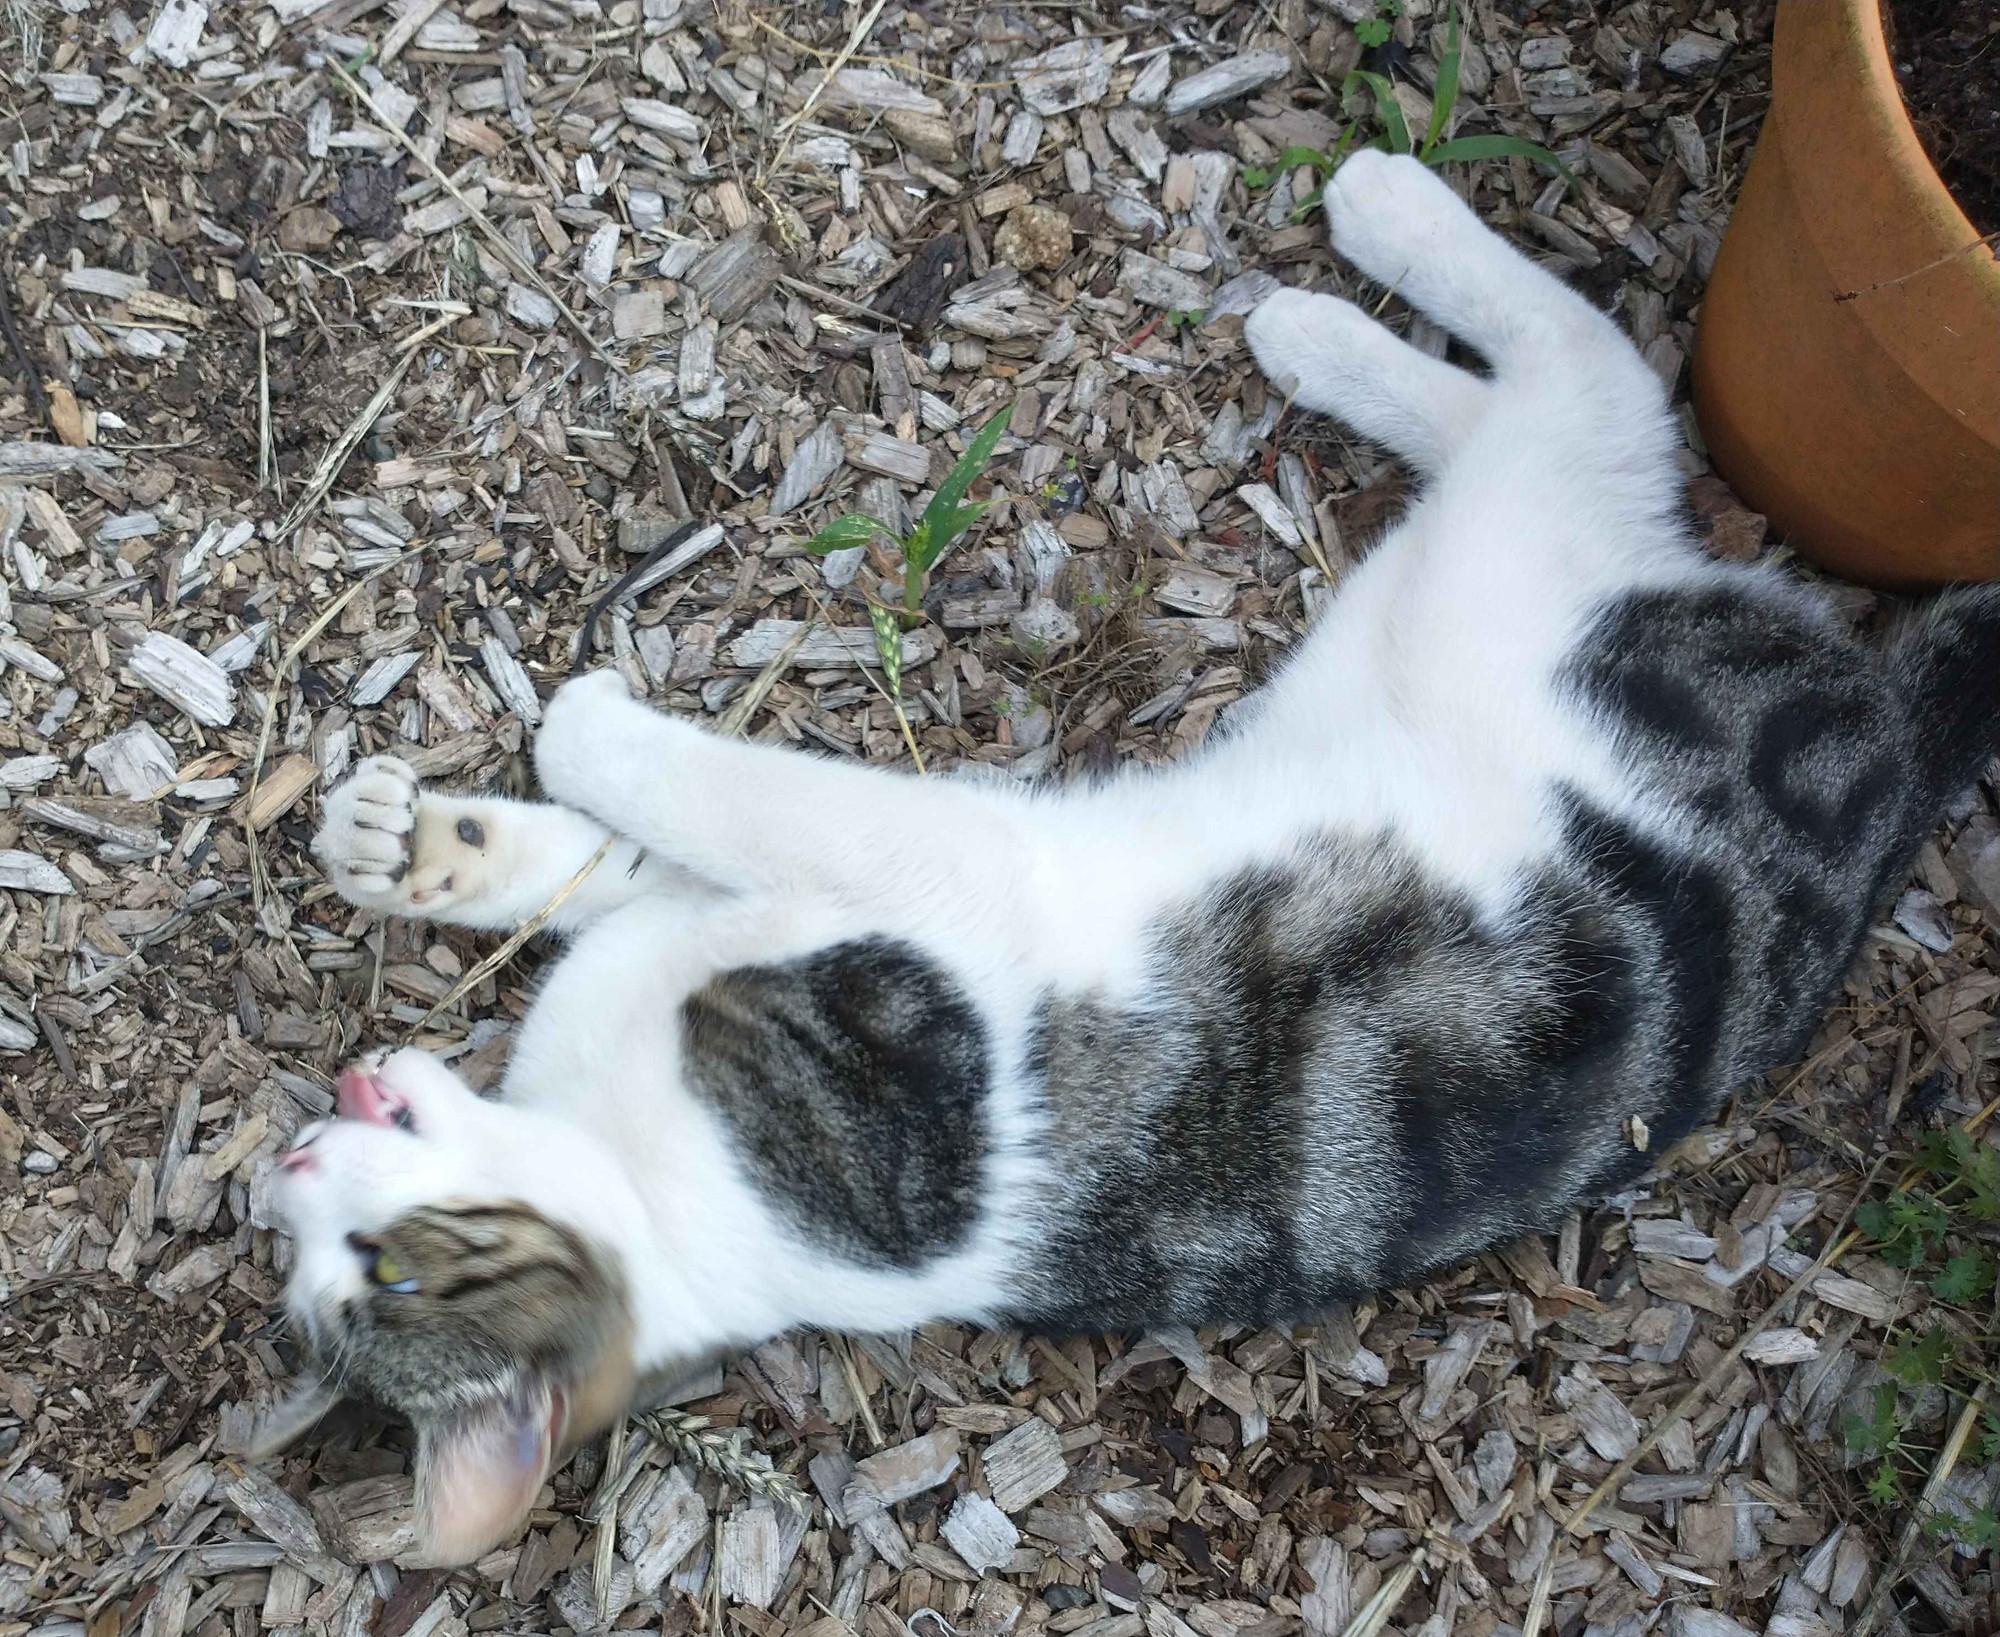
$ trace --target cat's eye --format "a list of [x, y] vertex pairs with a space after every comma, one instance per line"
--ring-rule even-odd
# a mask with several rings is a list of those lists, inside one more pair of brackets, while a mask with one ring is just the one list
[[417, 1278], [408, 1274], [398, 1258], [389, 1250], [356, 1240], [352, 1242], [366, 1264], [368, 1276], [375, 1285], [393, 1294], [413, 1294], [419, 1292], [420, 1284]]

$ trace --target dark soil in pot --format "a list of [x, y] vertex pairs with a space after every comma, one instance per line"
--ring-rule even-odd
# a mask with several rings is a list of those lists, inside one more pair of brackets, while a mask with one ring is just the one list
[[1981, 235], [2000, 233], [2000, 19], [1991, 0], [1884, 0], [1883, 13], [1891, 60], [1912, 124], [1925, 150], [1953, 198]]

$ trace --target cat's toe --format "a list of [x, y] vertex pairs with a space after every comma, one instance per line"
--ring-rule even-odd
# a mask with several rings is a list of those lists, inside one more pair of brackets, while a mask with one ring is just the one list
[[408, 765], [393, 757], [372, 757], [360, 764], [353, 775], [328, 798], [320, 828], [311, 845], [335, 886], [352, 901], [373, 907], [400, 900], [409, 867], [419, 794], [418, 780]]
[[1336, 298], [1283, 288], [1267, 297], [1245, 320], [1244, 335], [1264, 375], [1285, 396], [1296, 396], [1303, 381], [1302, 360], [1325, 341], [1323, 333], [1338, 322], [1341, 303]]

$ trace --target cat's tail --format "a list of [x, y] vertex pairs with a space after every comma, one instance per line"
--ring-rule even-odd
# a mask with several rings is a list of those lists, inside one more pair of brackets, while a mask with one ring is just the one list
[[1971, 784], [2000, 750], [2000, 583], [1946, 590], [1919, 607], [1893, 632], [1887, 657], [1896, 690], [1904, 702], [1910, 729], [1907, 752], [1915, 818], [1928, 825], [1951, 798]]

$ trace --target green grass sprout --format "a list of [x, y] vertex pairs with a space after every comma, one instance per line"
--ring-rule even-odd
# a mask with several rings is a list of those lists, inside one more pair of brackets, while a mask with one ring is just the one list
[[[1323, 184], [1293, 207], [1293, 220], [1300, 220], [1321, 205], [1325, 179], [1331, 176], [1357, 144], [1397, 153], [1410, 153], [1434, 169], [1448, 163], [1519, 156], [1553, 169], [1574, 190], [1577, 178], [1552, 150], [1527, 138], [1495, 133], [1453, 138], [1447, 135], [1457, 101], [1464, 58], [1459, 6], [1455, 0], [1448, 11], [1446, 43], [1439, 62], [1430, 119], [1421, 142], [1415, 140], [1389, 77], [1357, 66], [1341, 82], [1340, 97], [1344, 109], [1355, 92], [1367, 92], [1372, 105], [1373, 136], [1365, 135], [1372, 121], [1359, 117], [1344, 128], [1330, 152], [1306, 146], [1288, 147], [1271, 166], [1246, 166], [1241, 174], [1247, 188], [1268, 188], [1285, 172], [1308, 165], [1318, 173]], [[1387, 41], [1389, 24], [1382, 15], [1355, 25], [1364, 45], [1379, 45]], [[1380, 29], [1381, 38], [1374, 40], [1368, 30]]]

